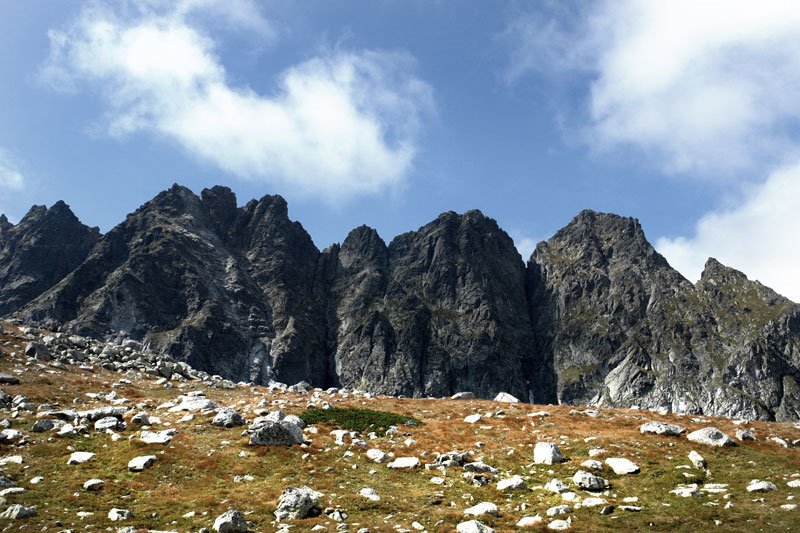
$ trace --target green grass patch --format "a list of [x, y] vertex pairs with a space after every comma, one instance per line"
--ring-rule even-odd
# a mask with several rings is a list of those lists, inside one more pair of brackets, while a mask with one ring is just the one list
[[384, 433], [391, 426], [416, 426], [422, 424], [419, 420], [413, 417], [387, 412], [368, 409], [346, 408], [332, 408], [328, 409], [312, 408], [302, 413], [299, 417], [307, 424], [313, 424], [328, 423], [350, 431]]

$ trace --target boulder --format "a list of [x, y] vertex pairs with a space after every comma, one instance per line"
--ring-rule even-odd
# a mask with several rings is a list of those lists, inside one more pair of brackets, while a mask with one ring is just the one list
[[274, 514], [279, 521], [290, 519], [301, 519], [313, 515], [318, 515], [320, 512], [320, 503], [322, 494], [306, 486], [297, 488], [293, 487], [289, 487], [285, 489], [280, 497], [277, 508]]
[[95, 455], [95, 453], [89, 452], [73, 452], [67, 462], [68, 465], [75, 465], [84, 463], [92, 459]]
[[213, 419], [211, 424], [227, 428], [232, 428], [236, 426], [240, 426], [245, 424], [245, 421], [239, 413], [231, 409], [224, 408], [219, 411]]
[[510, 478], [508, 478], [501, 480], [497, 483], [497, 490], [501, 491], [514, 490], [523, 490], [527, 488], [527, 484], [519, 475], [515, 475]]
[[394, 460], [387, 465], [388, 468], [395, 469], [410, 469], [417, 468], [420, 464], [420, 460], [416, 457], [399, 457]]
[[498, 402], [509, 403], [518, 403], [521, 401], [509, 393], [501, 392], [495, 396], [494, 401]]
[[706, 427], [688, 434], [687, 437], [690, 441], [706, 445], [718, 447], [727, 446], [736, 446], [735, 441], [727, 435], [718, 429], [713, 427]]
[[103, 480], [97, 479], [90, 479], [83, 483], [83, 489], [89, 491], [98, 491], [102, 489], [105, 483]]
[[685, 432], [685, 428], [675, 424], [666, 423], [655, 421], [650, 421], [640, 426], [640, 433], [645, 434], [649, 434], [673, 436], [678, 436]]
[[246, 533], [249, 529], [249, 524], [245, 519], [244, 515], [238, 510], [231, 509], [220, 515], [216, 518], [212, 527], [213, 530], [219, 533]]
[[303, 433], [300, 427], [288, 421], [283, 420], [279, 421], [265, 421], [254, 429], [250, 436], [249, 445], [265, 445], [269, 446], [276, 445], [281, 445], [290, 446], [303, 443]]
[[29, 507], [19, 504], [14, 504], [9, 507], [2, 513], [0, 513], [0, 518], [9, 519], [22, 519], [36, 516], [37, 512], [37, 508], [35, 506]]
[[707, 465], [706, 460], [696, 451], [693, 450], [688, 454], [688, 458], [694, 467], [698, 469], [705, 469]]
[[131, 519], [133, 515], [131, 511], [129, 510], [117, 508], [112, 508], [107, 515], [109, 520], [114, 521], [125, 521]]
[[157, 458], [155, 455], [144, 455], [142, 456], [138, 456], [130, 460], [127, 466], [130, 471], [136, 472], [140, 472], [152, 466], [156, 462]]
[[491, 515], [495, 516], [499, 516], [499, 511], [497, 505], [491, 502], [481, 502], [472, 507], [469, 508], [464, 511], [464, 514], [474, 516]]
[[578, 470], [573, 477], [573, 482], [579, 487], [588, 491], [601, 491], [610, 487], [609, 482], [603, 478], [582, 470]]
[[624, 475], [638, 473], [640, 470], [639, 466], [628, 459], [624, 458], [608, 458], [604, 461], [612, 470], [616, 475]]
[[537, 442], [534, 448], [534, 464], [543, 464], [552, 465], [560, 463], [564, 461], [564, 457], [561, 453], [558, 446], [553, 443], [541, 442]]
[[458, 533], [493, 533], [496, 531], [494, 529], [476, 520], [470, 520], [470, 521], [459, 523], [456, 528]]

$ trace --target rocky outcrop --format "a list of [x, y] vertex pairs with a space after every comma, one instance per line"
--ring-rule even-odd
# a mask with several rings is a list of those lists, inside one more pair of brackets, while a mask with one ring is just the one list
[[143, 340], [149, 349], [166, 353], [199, 369], [234, 379], [265, 383], [272, 379], [293, 382], [305, 379], [325, 383], [325, 361], [321, 354], [323, 321], [317, 319], [311, 291], [318, 252], [302, 226], [289, 220], [285, 200], [271, 195], [238, 208], [232, 191], [221, 187], [204, 190], [199, 198], [188, 189], [176, 185], [149, 201], [99, 240], [88, 257], [68, 277], [18, 313], [25, 320], [52, 325], [61, 325], [81, 333], [102, 336], [114, 331]]
[[529, 264], [528, 296], [541, 364], [536, 379], [537, 400], [606, 405], [636, 405], [673, 411], [759, 418], [797, 418], [800, 399], [797, 394], [800, 365], [799, 306], [711, 258], [700, 280], [695, 287], [674, 270], [648, 243], [636, 219], [584, 211], [551, 239], [537, 246]]
[[400, 235], [387, 246], [373, 229], [362, 227], [351, 232], [341, 246], [326, 250], [322, 262], [323, 278], [331, 285], [328, 310], [329, 348], [333, 355], [336, 375], [340, 383], [384, 393], [414, 396], [447, 396], [466, 389], [484, 397], [493, 397], [498, 391], [506, 390], [523, 397], [528, 396], [527, 371], [531, 358], [532, 339], [524, 293], [524, 267], [511, 239], [495, 222], [474, 210], [461, 215], [449, 212], [416, 231]]
[[64, 202], [60, 201], [49, 208], [37, 205], [32, 207], [17, 225], [11, 224], [4, 215], [0, 215], [0, 316], [15, 311], [60, 281], [83, 261], [99, 237], [99, 229], [83, 225]]

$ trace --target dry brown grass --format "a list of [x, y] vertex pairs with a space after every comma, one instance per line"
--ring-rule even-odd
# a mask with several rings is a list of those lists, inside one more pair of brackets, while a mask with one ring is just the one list
[[[500, 494], [493, 484], [477, 488], [463, 481], [461, 469], [438, 471], [393, 471], [368, 461], [361, 448], [345, 458], [345, 448], [334, 446], [329, 427], [321, 424], [309, 447], [248, 447], [239, 430], [211, 427], [209, 416], [197, 416], [191, 423], [175, 424], [180, 415], [154, 411], [156, 406], [189, 390], [204, 390], [208, 396], [222, 404], [234, 406], [250, 418], [259, 400], [284, 400], [283, 411], [300, 414], [305, 408], [309, 395], [289, 393], [270, 393], [260, 387], [218, 391], [193, 383], [167, 390], [148, 378], [131, 386], [112, 387], [122, 376], [101, 370], [92, 373], [75, 368], [55, 369], [4, 355], [0, 359], [0, 371], [20, 371], [21, 385], [3, 387], [11, 394], [24, 394], [33, 400], [71, 408], [76, 397], [85, 399], [84, 409], [95, 405], [84, 393], [114, 391], [136, 403], [141, 402], [180, 432], [168, 446], [150, 446], [128, 437], [137, 433], [132, 428], [120, 433], [125, 438], [113, 443], [108, 435], [97, 434], [66, 440], [31, 433], [28, 446], [0, 448], [0, 455], [19, 453], [25, 457], [24, 465], [6, 465], [2, 470], [27, 489], [23, 494], [10, 496], [8, 502], [39, 506], [37, 517], [7, 525], [10, 529], [49, 530], [119, 527], [105, 516], [113, 506], [133, 510], [134, 519], [123, 525], [162, 530], [193, 531], [212, 525], [214, 517], [231, 507], [243, 510], [257, 531], [275, 531], [272, 512], [284, 487], [305, 484], [325, 494], [324, 505], [346, 510], [351, 531], [365, 526], [374, 531], [393, 531], [395, 525], [408, 529], [415, 520], [431, 531], [454, 531], [466, 508], [480, 501], [494, 501], [501, 509], [501, 517], [481, 519], [499, 531], [513, 531], [515, 522], [524, 515], [543, 514], [548, 507], [561, 503], [560, 497], [536, 490]], [[436, 454], [452, 450], [467, 451], [499, 469], [502, 475], [521, 474], [531, 486], [544, 484], [554, 477], [568, 480], [592, 447], [605, 447], [611, 456], [627, 456], [639, 464], [643, 472], [632, 476], [616, 476], [607, 469], [603, 475], [614, 484], [606, 499], [618, 505], [625, 496], [638, 496], [644, 512], [600, 516], [596, 509], [578, 509], [574, 514], [574, 531], [709, 530], [720, 519], [724, 531], [800, 531], [800, 511], [784, 511], [777, 508], [791, 496], [800, 496], [800, 490], [786, 487], [786, 476], [800, 471], [800, 449], [784, 449], [763, 438], [776, 433], [787, 439], [800, 438], [800, 432], [790, 424], [752, 423], [760, 441], [725, 450], [699, 449], [711, 466], [711, 474], [674, 468], [687, 462], [686, 453], [698, 447], [683, 439], [639, 435], [638, 428], [646, 419], [674, 422], [693, 430], [710, 424], [732, 434], [736, 427], [728, 420], [693, 421], [688, 417], [624, 410], [602, 409], [599, 419], [572, 413], [572, 406], [505, 405], [483, 400], [464, 401], [382, 398], [371, 400], [335, 397], [325, 399], [338, 406], [383, 410], [419, 418], [424, 426], [400, 429], [416, 441], [411, 447], [404, 444], [405, 437], [377, 439], [372, 445], [399, 456], [414, 455], [430, 463]], [[722, 496], [684, 499], [667, 494], [679, 483], [689, 481], [682, 474], [687, 471], [698, 481], [729, 483], [734, 507], [725, 511]], [[553, 467], [531, 466], [533, 445], [540, 440], [557, 441], [571, 461]], [[778, 492], [750, 496], [743, 489], [751, 478], [769, 479], [779, 486]], [[154, 467], [138, 474], [126, 471], [128, 460], [145, 453], [159, 457]], [[67, 466], [68, 447], [98, 453], [92, 461], [80, 466]], [[335, 531], [335, 522], [324, 516], [292, 522], [297, 531], [306, 531], [319, 524]], [[463, 422], [464, 415], [504, 410], [506, 416], [486, 418], [474, 426]], [[106, 480], [105, 488], [95, 494], [82, 491], [82, 482], [94, 477]], [[366, 486], [374, 488], [383, 499], [373, 503], [357, 495]], [[13, 426], [27, 432], [35, 417], [31, 413], [13, 421]], [[552, 416], [531, 419], [526, 414], [544, 409]], [[445, 487], [429, 483], [434, 474], [447, 479]], [[253, 475], [254, 481], [234, 483], [234, 476]], [[28, 483], [36, 475], [46, 479], [39, 486]], [[83, 520], [76, 514], [81, 511], [95, 513]], [[4, 353], [22, 348], [4, 345]], [[196, 516], [184, 518], [192, 510]]]

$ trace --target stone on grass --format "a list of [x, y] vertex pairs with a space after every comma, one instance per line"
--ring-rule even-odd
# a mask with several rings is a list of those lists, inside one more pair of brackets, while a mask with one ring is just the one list
[[706, 445], [718, 447], [727, 446], [734, 446], [736, 445], [735, 441], [718, 429], [713, 427], [706, 427], [688, 434], [687, 437], [690, 441]]
[[132, 518], [132, 514], [130, 510], [117, 508], [112, 508], [108, 514], [108, 518], [112, 521], [123, 521], [128, 520]]
[[771, 482], [758, 480], [752, 480], [747, 487], [747, 492], [769, 492], [777, 489], [777, 486]]
[[172, 440], [177, 433], [177, 430], [172, 429], [154, 432], [148, 431], [142, 431], [140, 437], [141, 441], [147, 444], [167, 444]]
[[590, 497], [584, 499], [581, 503], [582, 507], [594, 507], [604, 505], [608, 503], [606, 499], [595, 497]]
[[31, 429], [32, 432], [44, 432], [52, 430], [55, 426], [54, 422], [49, 419], [40, 419], [35, 421]]
[[98, 420], [94, 423], [94, 429], [97, 431], [104, 431], [108, 429], [113, 430], [120, 430], [125, 429], [125, 423], [117, 418], [112, 416], [108, 417], [105, 417]]
[[544, 485], [544, 489], [550, 492], [558, 494], [563, 493], [569, 491], [569, 486], [561, 480], [555, 478], [548, 482]]
[[388, 460], [389, 456], [384, 452], [378, 449], [374, 448], [370, 449], [366, 452], [366, 456], [372, 461], [378, 463], [382, 463]]
[[104, 481], [99, 479], [90, 479], [83, 483], [83, 489], [89, 491], [98, 491], [102, 489], [104, 485]]
[[787, 486], [791, 488], [800, 488], [800, 479], [797, 479], [787, 482]]
[[552, 465], [560, 463], [564, 461], [564, 458], [556, 444], [545, 442], [537, 442], [534, 448], [534, 464], [543, 464]]
[[458, 533], [493, 533], [496, 531], [494, 529], [476, 520], [470, 520], [470, 521], [459, 523], [456, 528]]
[[521, 401], [509, 393], [501, 392], [495, 396], [494, 401], [498, 402], [509, 403], [518, 403]]
[[603, 463], [597, 460], [593, 459], [589, 459], [584, 461], [579, 465], [585, 468], [591, 470], [603, 470]]
[[140, 472], [152, 466], [156, 462], [157, 458], [155, 455], [144, 455], [142, 456], [138, 456], [130, 460], [127, 466], [130, 471], [136, 472]]
[[564, 520], [558, 519], [559, 520], [554, 520], [547, 525], [547, 528], [551, 530], [564, 530], [571, 529], [571, 519]]
[[234, 410], [225, 408], [219, 411], [212, 420], [212, 425], [228, 428], [244, 425], [245, 421], [241, 415]]
[[696, 451], [692, 450], [688, 455], [688, 457], [694, 468], [701, 469], [705, 469], [707, 465], [706, 460]]
[[639, 466], [626, 458], [607, 458], [605, 462], [613, 471], [616, 475], [624, 475], [638, 473], [640, 470]]
[[274, 514], [278, 520], [295, 519], [300, 519], [319, 514], [320, 510], [320, 502], [322, 494], [306, 486], [297, 488], [293, 487], [289, 487], [285, 489], [280, 497], [277, 508]]
[[279, 446], [281, 445], [290, 446], [303, 443], [303, 432], [301, 428], [295, 424], [284, 420], [276, 421], [271, 421], [267, 420], [255, 428], [250, 435], [249, 444], [254, 445]]
[[690, 484], [688, 485], [680, 485], [675, 489], [671, 490], [670, 493], [677, 496], [686, 498], [689, 497], [695, 497], [700, 495], [697, 484]]
[[0, 518], [11, 519], [22, 519], [36, 516], [37, 510], [35, 506], [29, 507], [19, 504], [14, 504], [9, 507], [2, 513], [0, 513]]
[[520, 519], [516, 524], [517, 527], [521, 528], [538, 526], [542, 524], [543, 520], [541, 516], [537, 515], [533, 516], [527, 516]]
[[588, 491], [601, 491], [607, 489], [610, 485], [608, 481], [603, 478], [582, 470], [578, 470], [573, 477], [573, 482], [579, 487]]
[[475, 394], [471, 392], [458, 392], [451, 396], [451, 399], [458, 400], [462, 400], [473, 399], [477, 398]]
[[180, 403], [170, 408], [168, 412], [176, 412], [185, 411], [190, 412], [209, 411], [217, 409], [218, 405], [213, 401], [202, 396], [183, 396]]
[[573, 511], [571, 507], [561, 504], [563, 505], [559, 505], [552, 507], [548, 508], [546, 511], [547, 516], [552, 517], [572, 513]]
[[476, 413], [477, 414], [473, 414], [466, 416], [463, 421], [470, 424], [474, 424], [480, 421], [482, 417], [481, 415]]
[[654, 421], [650, 421], [640, 426], [640, 433], [645, 434], [649, 434], [673, 436], [680, 436], [685, 430], [685, 428], [675, 424], [666, 423]]
[[387, 467], [393, 469], [410, 469], [417, 468], [420, 464], [420, 460], [416, 457], [400, 457], [387, 464]]
[[481, 502], [476, 505], [465, 510], [463, 514], [474, 516], [491, 515], [495, 516], [499, 516], [499, 511], [497, 505], [491, 502]]
[[735, 434], [737, 439], [741, 441], [756, 441], [756, 436], [752, 431], [739, 428], [737, 428]]
[[359, 495], [372, 501], [380, 501], [380, 497], [373, 488], [366, 487], [359, 490]]
[[89, 452], [73, 452], [67, 462], [68, 465], [75, 465], [84, 463], [92, 459], [95, 455], [95, 453]]
[[249, 529], [249, 525], [244, 516], [240, 511], [232, 509], [220, 515], [215, 520], [212, 529], [220, 533], [246, 533]]
[[501, 480], [497, 484], [497, 490], [501, 491], [512, 490], [523, 490], [527, 488], [527, 483], [518, 475], [513, 476], [513, 477]]

